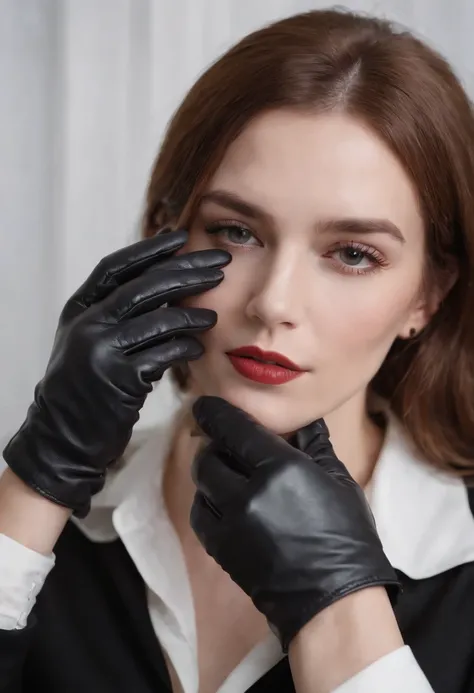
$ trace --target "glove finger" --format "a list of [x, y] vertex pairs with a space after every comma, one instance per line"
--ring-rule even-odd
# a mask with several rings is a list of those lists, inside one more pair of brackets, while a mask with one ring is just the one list
[[202, 332], [213, 327], [217, 321], [217, 314], [212, 310], [196, 308], [159, 308], [153, 311], [124, 322], [119, 325], [115, 337], [115, 346], [127, 354], [132, 354], [176, 337]]
[[106, 321], [108, 316], [115, 321], [121, 321], [156, 309], [171, 301], [177, 301], [189, 296], [195, 295], [215, 287], [223, 280], [225, 274], [219, 269], [195, 269], [176, 271], [172, 270], [147, 273], [131, 281], [117, 289], [114, 293], [96, 307], [103, 315]]
[[158, 258], [166, 257], [183, 247], [187, 241], [188, 235], [185, 229], [168, 233], [159, 234], [120, 249], [112, 253], [101, 260], [86, 280], [66, 303], [61, 316], [62, 322], [68, 322], [82, 312], [91, 305], [103, 299], [119, 286], [139, 275], [149, 267], [156, 263]]
[[222, 268], [231, 262], [232, 256], [226, 251], [218, 249], [207, 249], [179, 255], [174, 255], [165, 259], [160, 259], [158, 263], [154, 263], [144, 271], [148, 272], [153, 272], [159, 270], [184, 270], [201, 269]]
[[189, 336], [187, 337], [179, 337], [139, 352], [131, 356], [131, 360], [139, 376], [144, 382], [149, 383], [159, 380], [167, 369], [175, 363], [183, 361], [188, 361], [197, 359], [204, 353], [204, 347], [194, 338]]
[[299, 452], [283, 439], [264, 428], [243, 411], [222, 398], [206, 396], [198, 398], [193, 406], [193, 414], [197, 423], [203, 432], [222, 449], [228, 453], [244, 474], [250, 474], [258, 465], [266, 463], [284, 462], [301, 454], [302, 458], [307, 460], [306, 456]]
[[292, 444], [298, 449], [312, 456], [312, 451], [316, 454], [323, 449], [331, 446], [329, 439], [330, 435], [327, 426], [322, 418], [320, 418], [299, 429], [292, 437]]
[[311, 457], [317, 463], [320, 468], [324, 469], [327, 473], [336, 475], [340, 477], [351, 477], [345, 465], [337, 458], [330, 440], [330, 435], [327, 427], [323, 419], [321, 418], [298, 430], [294, 436], [292, 442], [295, 447]]
[[211, 443], [198, 453], [194, 459], [191, 469], [192, 478], [198, 490], [210, 503], [216, 509], [222, 514], [225, 514], [225, 508], [231, 503], [243, 495], [247, 482], [247, 478], [243, 476], [233, 463], [232, 459]]

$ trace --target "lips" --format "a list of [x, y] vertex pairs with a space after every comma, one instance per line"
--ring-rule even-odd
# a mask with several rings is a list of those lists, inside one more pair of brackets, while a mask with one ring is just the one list
[[264, 351], [255, 346], [243, 346], [226, 353], [236, 371], [245, 378], [264, 384], [268, 384], [277, 385], [286, 383], [298, 377], [304, 373], [304, 370], [285, 356], [277, 352], [268, 351]]
[[231, 355], [239, 357], [250, 358], [263, 363], [280, 366], [287, 369], [299, 372], [303, 370], [288, 358], [280, 353], [271, 351], [264, 351], [255, 346], [242, 346], [227, 353]]

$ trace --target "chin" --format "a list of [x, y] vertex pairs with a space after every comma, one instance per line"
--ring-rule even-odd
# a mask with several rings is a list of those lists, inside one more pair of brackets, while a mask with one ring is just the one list
[[208, 382], [206, 386], [199, 388], [199, 394], [217, 396], [222, 398], [244, 411], [266, 428], [279, 436], [287, 436], [314, 420], [313, 416], [295, 405], [295, 397], [290, 397], [279, 387], [275, 387], [259, 390], [251, 387], [220, 383], [213, 386]]

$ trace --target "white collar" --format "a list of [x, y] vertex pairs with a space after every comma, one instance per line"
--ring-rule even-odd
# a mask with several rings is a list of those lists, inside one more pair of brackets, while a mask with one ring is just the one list
[[[85, 520], [77, 521], [81, 529], [93, 542], [108, 542], [120, 537], [146, 585], [150, 618], [158, 640], [177, 673], [184, 693], [197, 693], [199, 686], [196, 622], [191, 587], [181, 546], [166, 511], [162, 496], [162, 479], [164, 467], [174, 430], [174, 422], [169, 419], [152, 431], [135, 434], [128, 450], [128, 459], [122, 469], [110, 471], [105, 489], [94, 498], [91, 512]], [[385, 551], [393, 566], [415, 580], [427, 578], [467, 562], [474, 561], [474, 520], [470, 511], [466, 490], [463, 483], [429, 467], [416, 454], [396, 420], [389, 415], [385, 441], [368, 492], [370, 502]], [[267, 637], [254, 647], [226, 679], [217, 693], [235, 693], [249, 688], [283, 657], [277, 637], [269, 631]]]
[[393, 566], [411, 578], [416, 579], [428, 578], [460, 565], [474, 561], [474, 522], [465, 485], [463, 481], [428, 465], [419, 455], [405, 433], [402, 426], [393, 415], [389, 414], [385, 441], [372, 478], [369, 496], [370, 504], [376, 521], [377, 529], [387, 555]]
[[[131, 448], [136, 447], [124, 468], [110, 475], [105, 489], [94, 499], [91, 512], [85, 520], [77, 521], [81, 529], [92, 541], [105, 542], [120, 537], [148, 589], [147, 596], [150, 618], [158, 640], [177, 673], [184, 693], [197, 693], [199, 685], [196, 621], [192, 592], [183, 552], [173, 526], [167, 514], [162, 495], [162, 478], [167, 455], [174, 430], [174, 422], [169, 421], [149, 433], [142, 433], [136, 436]], [[267, 636], [251, 650], [228, 676], [216, 693], [233, 693], [248, 689], [283, 657], [280, 644], [275, 635], [269, 630]]]
[[[401, 425], [393, 416], [389, 415], [385, 441], [370, 484], [368, 495], [378, 532], [387, 555], [393, 566], [412, 579], [424, 579], [474, 560], [474, 519], [470, 509], [467, 493], [463, 482], [426, 464], [419, 456], [407, 438]], [[91, 512], [87, 518], [77, 523], [92, 541], [109, 541], [118, 537], [112, 516], [123, 515], [120, 508], [133, 506], [140, 509], [142, 516], [149, 516], [148, 504], [156, 505], [157, 497], [150, 496], [150, 488], [159, 489], [161, 485], [161, 476], [173, 429], [172, 421], [168, 420], [151, 432], [143, 431], [134, 437], [130, 456], [125, 467], [109, 479], [104, 490], [94, 499]]]

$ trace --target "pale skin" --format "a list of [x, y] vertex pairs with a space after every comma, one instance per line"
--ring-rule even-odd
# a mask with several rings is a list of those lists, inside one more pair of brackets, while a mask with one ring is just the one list
[[[222, 246], [234, 254], [221, 286], [188, 302], [218, 311], [219, 324], [202, 339], [207, 353], [190, 367], [194, 394], [218, 394], [245, 410], [281, 436], [324, 415], [336, 452], [362, 487], [369, 481], [383, 440], [383, 432], [373, 424], [367, 412], [368, 387], [395, 338], [408, 338], [410, 329], [422, 330], [442, 299], [433, 287], [427, 295], [422, 289], [424, 257], [424, 231], [415, 190], [397, 159], [369, 128], [342, 114], [306, 115], [281, 110], [257, 118], [232, 145], [205, 193], [207, 197], [192, 224], [187, 251]], [[177, 433], [164, 480], [164, 496], [181, 544], [190, 576], [196, 610], [201, 693], [214, 692], [247, 652], [269, 633], [264, 619], [242, 592], [200, 546], [188, 523], [194, 489], [188, 470], [198, 442], [183, 425]], [[404, 644], [384, 588], [369, 588], [346, 597], [313, 618], [292, 641], [289, 658], [297, 693], [328, 693], [372, 663]], [[49, 555], [71, 513], [37, 495], [7, 470], [0, 480], [0, 531], [31, 549]], [[226, 350], [251, 344], [283, 353], [309, 372], [284, 386], [259, 386], [236, 373], [225, 355]], [[226, 605], [224, 620], [220, 615], [219, 602]], [[177, 692], [180, 686], [171, 670]]]

